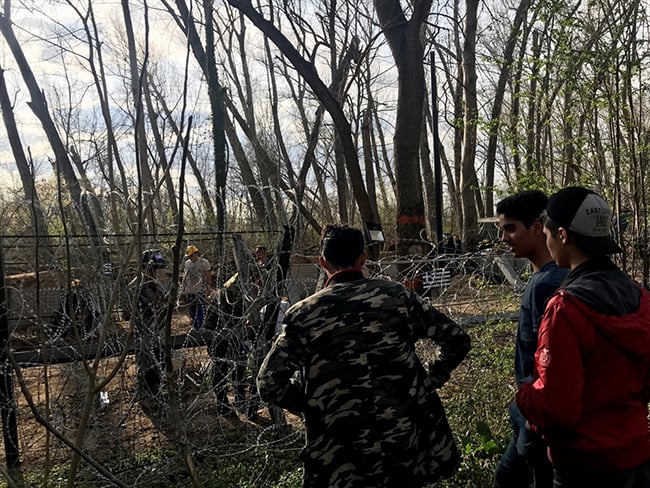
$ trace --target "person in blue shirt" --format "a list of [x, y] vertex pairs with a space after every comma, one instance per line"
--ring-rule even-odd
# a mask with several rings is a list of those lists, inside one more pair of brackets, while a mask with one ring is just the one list
[[[526, 190], [507, 197], [498, 203], [496, 208], [501, 232], [501, 241], [507, 245], [516, 258], [527, 258], [532, 266], [533, 273], [523, 293], [519, 316], [515, 349], [514, 369], [517, 386], [533, 380], [539, 327], [546, 303], [566, 276], [568, 270], [559, 268], [552, 258], [547, 247], [540, 216], [547, 206], [548, 198], [543, 192], [536, 190]], [[512, 438], [495, 472], [494, 488], [552, 488], [553, 473], [551, 464], [546, 453], [546, 445], [539, 436], [525, 427], [526, 421], [514, 401], [510, 406], [510, 419], [512, 427]]]

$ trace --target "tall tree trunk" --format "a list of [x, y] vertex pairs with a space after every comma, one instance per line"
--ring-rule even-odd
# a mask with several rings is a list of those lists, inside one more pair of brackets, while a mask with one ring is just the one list
[[454, 180], [456, 183], [457, 192], [451, 198], [457, 203], [456, 210], [456, 222], [459, 232], [462, 233], [464, 228], [464, 222], [463, 187], [462, 183], [463, 153], [464, 115], [464, 78], [465, 74], [463, 68], [463, 45], [461, 41], [463, 34], [461, 31], [460, 10], [459, 4], [461, 0], [454, 0], [454, 19], [458, 19], [454, 24], [454, 29], [453, 33], [454, 43], [454, 49], [456, 56], [456, 72], [455, 83], [448, 86], [454, 86], [453, 95], [453, 118], [454, 122], [453, 155], [453, 164]]
[[[147, 114], [158, 157], [158, 163], [163, 173], [162, 176], [165, 187], [167, 191], [167, 198], [169, 210], [174, 222], [178, 213], [178, 205], [176, 199], [176, 193], [169, 169], [169, 162], [167, 158], [165, 143], [161, 134], [158, 124], [158, 116], [151, 97], [151, 76], [145, 72], [143, 83], [143, 92], [147, 110]], [[166, 225], [172, 222], [165, 222]]]
[[215, 254], [219, 260], [224, 250], [223, 234], [225, 230], [226, 212], [225, 194], [227, 179], [227, 169], [225, 155], [225, 117], [224, 110], [223, 89], [219, 83], [216, 64], [213, 17], [213, 0], [204, 0], [203, 5], [206, 22], [205, 29], [206, 33], [205, 70], [211, 109], [214, 163], [215, 167], [215, 193], [217, 213], [217, 234]]
[[[243, 183], [247, 189], [249, 196], [257, 221], [262, 225], [266, 220], [266, 208], [264, 195], [256, 181], [255, 176], [238, 135], [236, 128], [228, 116], [226, 114], [226, 133], [236, 161], [237, 161]], [[226, 101], [231, 111], [239, 121], [240, 126], [246, 123], [236, 110], [230, 101], [229, 97], [226, 97]], [[245, 125], [244, 133], [248, 135], [248, 127]]]
[[[362, 137], [364, 165], [366, 181], [366, 185], [374, 212], [379, 215], [376, 202], [375, 179], [372, 145], [371, 142], [371, 115], [369, 110], [364, 110], [362, 114]], [[368, 257], [373, 260], [378, 259], [381, 249], [380, 244], [374, 242], [368, 248]]]
[[349, 203], [349, 192], [346, 173], [345, 158], [338, 136], [335, 139], [334, 146], [335, 178], [337, 193], [337, 204], [339, 211], [339, 218], [341, 222], [350, 222]]
[[521, 181], [522, 173], [520, 152], [519, 119], [521, 103], [521, 92], [523, 65], [524, 62], [526, 39], [522, 39], [520, 51], [512, 81], [512, 104], [510, 112], [510, 119], [508, 127], [508, 138], [510, 142], [514, 172], [514, 179], [508, 182], [514, 186], [517, 182]]
[[421, 181], [419, 152], [421, 131], [423, 122], [423, 110], [425, 90], [424, 67], [423, 61], [424, 53], [421, 37], [421, 30], [431, 8], [431, 0], [422, 0], [413, 2], [411, 17], [408, 21], [399, 0], [375, 0], [374, 2], [382, 30], [391, 49], [398, 73], [398, 97], [395, 130], [393, 139], [397, 189], [397, 223], [396, 234], [398, 238], [397, 250], [399, 254], [419, 254], [428, 251], [427, 246], [423, 245], [420, 234], [426, 227], [423, 195]]
[[370, 112], [368, 110], [364, 110], [362, 116], [362, 130], [363, 152], [366, 185], [371, 203], [374, 207], [373, 212], [378, 213], [376, 206], [376, 199], [375, 178], [372, 147], [371, 136], [371, 131], [372, 125]]
[[124, 21], [128, 47], [131, 91], [135, 112], [134, 116], [135, 132], [136, 158], [142, 193], [139, 193], [157, 202], [157, 205], [144, 205], [140, 200], [138, 209], [148, 209], [147, 213], [142, 216], [149, 233], [155, 233], [155, 208], [162, 208], [156, 191], [148, 160], [148, 151], [145, 126], [142, 90], [143, 78], [147, 60], [145, 59], [142, 64], [142, 74], [139, 69], [135, 38], [128, 0], [121, 0]]
[[530, 76], [530, 87], [528, 112], [527, 116], [526, 145], [526, 170], [529, 178], [535, 167], [535, 135], [536, 119], [538, 116], [538, 97], [537, 88], [539, 71], [541, 46], [539, 40], [539, 31], [533, 31], [533, 65], [532, 72]]
[[[431, 241], [437, 241], [436, 232], [436, 198], [435, 181], [432, 167], [430, 146], [428, 142], [427, 125], [423, 117], [422, 131], [420, 139], [420, 154], [422, 178], [424, 197], [426, 204], [426, 211], [425, 211], [427, 227], [427, 238]], [[423, 109], [425, 113], [429, 111], [428, 108], [429, 105], [425, 97]]]
[[472, 187], [476, 182], [475, 159], [477, 139], [478, 107], [477, 101], [476, 48], [477, 14], [479, 0], [466, 0], [465, 41], [463, 52], [464, 94], [465, 102], [462, 167], [460, 188], [463, 206], [463, 240], [468, 249], [474, 248], [478, 241], [478, 219], [476, 201], [474, 193], [477, 189]]

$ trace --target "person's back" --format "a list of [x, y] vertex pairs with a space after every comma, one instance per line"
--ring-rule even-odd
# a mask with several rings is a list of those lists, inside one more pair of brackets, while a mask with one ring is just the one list
[[[550, 303], [549, 320], [559, 317], [568, 317], [562, 322], [566, 330], [554, 342], [562, 337], [577, 341], [581, 354], [558, 359], [550, 374], [558, 367], [568, 367], [564, 384], [568, 391], [558, 391], [538, 408], [551, 410], [555, 424], [563, 425], [570, 429], [571, 435], [550, 433], [554, 462], [591, 469], [629, 469], [650, 458], [650, 446], [648, 442], [647, 415], [648, 392], [644, 390], [650, 357], [650, 294], [634, 283], [606, 257], [594, 258], [573, 270], [557, 295]], [[555, 357], [563, 353], [562, 342], [554, 345]], [[576, 398], [575, 385], [582, 385], [580, 398]], [[547, 333], [541, 343], [547, 345]], [[567, 347], [566, 353], [574, 352]]]
[[650, 383], [650, 294], [635, 283], [615, 265], [608, 255], [623, 251], [609, 234], [611, 211], [606, 202], [588, 189], [570, 186], [550, 198], [543, 224], [548, 247], [558, 264], [572, 270], [548, 304], [540, 328], [534, 381], [523, 384], [516, 394], [517, 403], [533, 428], [547, 439], [554, 468], [554, 488], [608, 488], [612, 487], [643, 488], [650, 486], [650, 437], [647, 420]]
[[[151, 407], [149, 401], [157, 397], [161, 387], [162, 372], [164, 369], [162, 351], [162, 339], [160, 334], [164, 327], [164, 321], [168, 305], [167, 296], [160, 280], [164, 274], [167, 264], [160, 251], [156, 250], [145, 250], [141, 256], [141, 275], [131, 282], [132, 292], [137, 295], [137, 309], [133, 315], [136, 344], [137, 385], [138, 391], [136, 396], [143, 402], [143, 407], [147, 408]], [[139, 288], [132, 288], [137, 284]]]
[[416, 426], [412, 418], [417, 402], [416, 390], [418, 383], [414, 344], [419, 338], [426, 337], [426, 324], [421, 322], [419, 305], [414, 296], [398, 283], [364, 279], [338, 283], [307, 299], [291, 310], [289, 321], [285, 318], [285, 324], [301, 328], [300, 337], [304, 342], [308, 360], [305, 365], [305, 398], [318, 400], [304, 406], [308, 442], [312, 449], [326, 448], [331, 439], [342, 445], [351, 444], [376, 449], [379, 456], [392, 448], [405, 449], [408, 456], [417, 445], [414, 436]]
[[[315, 487], [346, 486], [350, 487], [419, 486], [456, 470], [457, 453], [435, 389], [443, 385], [470, 348], [468, 336], [448, 318], [397, 283], [363, 278], [358, 260], [354, 266], [332, 269], [326, 288], [289, 308], [285, 314], [283, 330], [263, 364], [258, 377], [258, 387], [263, 399], [294, 412], [304, 414], [306, 433], [304, 486]], [[441, 347], [442, 353], [427, 375], [415, 353], [415, 341], [432, 337]], [[298, 383], [292, 377], [297, 370], [302, 375]], [[446, 466], [438, 465], [445, 456], [448, 462]]]

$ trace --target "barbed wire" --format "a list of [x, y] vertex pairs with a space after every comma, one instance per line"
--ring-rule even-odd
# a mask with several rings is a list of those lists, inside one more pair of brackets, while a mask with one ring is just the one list
[[[92, 254], [74, 247], [78, 262], [71, 263], [73, 283], [66, 281], [71, 273], [58, 271], [43, 275], [39, 284], [32, 272], [7, 278], [8, 312], [11, 323], [11, 349], [32, 392], [34, 407], [41, 411], [57, 432], [74, 439], [89, 392], [104, 379], [112, 377], [94, 397], [83, 449], [100, 462], [110, 463], [115, 476], [124, 478], [126, 484], [144, 486], [176, 459], [158, 455], [157, 448], [184, 442], [195, 456], [213, 455], [226, 460], [248, 453], [297, 452], [302, 442], [301, 419], [263, 404], [256, 393], [254, 378], [275, 333], [281, 309], [314, 293], [326, 281], [314, 255], [291, 254], [288, 270], [280, 266], [281, 249], [271, 250], [268, 264], [259, 265], [241, 238], [228, 241], [230, 247], [219, 262], [211, 262], [213, 274], [222, 278], [209, 297], [204, 329], [192, 330], [186, 305], [170, 294], [169, 274], [160, 283], [167, 292], [165, 305], [174, 308], [171, 332], [178, 342], [171, 351], [172, 372], [170, 377], [160, 363], [160, 373], [165, 380], [160, 396], [148, 404], [137, 397], [137, 352], [133, 337], [133, 292], [127, 285], [137, 270], [125, 272], [113, 298], [115, 268], [110, 274], [92, 275], [84, 258], [96, 269]], [[495, 318], [512, 317], [516, 310], [516, 298], [527, 278], [528, 265], [495, 247], [478, 252], [400, 256], [387, 252], [364, 268], [366, 276], [401, 282], [466, 327]], [[15, 396], [22, 464], [40, 466], [47, 458], [50, 463], [65, 462], [70, 456], [69, 447], [46, 436], [46, 429], [34, 419], [24, 394]], [[246, 482], [246, 486], [263, 486], [268, 473], [263, 470]], [[125, 464], [143, 466], [135, 477]], [[100, 480], [101, 475], [85, 472], [84, 476]], [[96, 358], [97, 370], [88, 367]], [[173, 410], [181, 416], [173, 419]]]

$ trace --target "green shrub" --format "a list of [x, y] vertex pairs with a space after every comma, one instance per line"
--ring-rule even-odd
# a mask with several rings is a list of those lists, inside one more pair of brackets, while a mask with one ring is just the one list
[[514, 390], [514, 368], [513, 364], [516, 324], [510, 321], [489, 322], [467, 329], [472, 339], [472, 349], [463, 363], [453, 374], [451, 380], [441, 391], [450, 424], [457, 437], [458, 444], [462, 457], [459, 471], [452, 479], [443, 481], [439, 486], [446, 487], [489, 488], [492, 484], [492, 479], [495, 468], [510, 439], [510, 429], [508, 421], [508, 405], [513, 400]]

